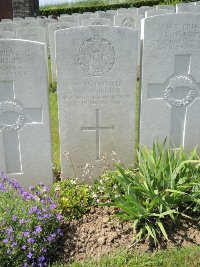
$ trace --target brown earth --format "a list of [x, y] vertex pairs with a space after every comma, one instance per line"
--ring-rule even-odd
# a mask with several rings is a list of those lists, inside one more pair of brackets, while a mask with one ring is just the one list
[[89, 212], [80, 219], [69, 222], [65, 222], [63, 225], [64, 236], [62, 244], [60, 244], [62, 248], [59, 258], [63, 261], [68, 263], [77, 260], [81, 260], [93, 257], [97, 258], [103, 255], [114, 252], [117, 249], [121, 249], [136, 250], [140, 252], [150, 251], [175, 247], [183, 247], [196, 244], [200, 245], [200, 225], [199, 220], [195, 219], [195, 214], [193, 214], [192, 220], [179, 219], [175, 224], [166, 225], [169, 241], [161, 240], [156, 248], [153, 243], [147, 240], [143, 240], [138, 243], [134, 242], [133, 239], [134, 234], [132, 230], [132, 223], [122, 223], [112, 216], [115, 212], [114, 209], [106, 207], [92, 207]]

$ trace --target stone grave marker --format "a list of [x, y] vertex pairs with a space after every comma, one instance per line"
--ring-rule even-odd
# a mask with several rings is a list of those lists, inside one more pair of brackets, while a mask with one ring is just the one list
[[56, 22], [58, 23], [50, 24], [48, 28], [49, 37], [50, 51], [51, 63], [52, 81], [55, 82], [57, 80], [56, 75], [56, 69], [55, 52], [55, 33], [56, 31], [72, 27], [76, 27], [76, 24], [67, 22]]
[[45, 44], [47, 48], [47, 30], [45, 28], [39, 27], [26, 27], [22, 28], [17, 28], [16, 31], [16, 37], [17, 39], [21, 39], [33, 41], [44, 43], [46, 43]]
[[84, 19], [97, 18], [97, 15], [94, 13], [90, 14], [81, 14], [77, 16], [77, 18], [78, 26], [82, 26], [82, 22]]
[[174, 11], [176, 10], [176, 7], [173, 5], [157, 5], [156, 8], [156, 10], [163, 9], [161, 10], [166, 9]]
[[1, 31], [0, 29], [0, 39], [15, 39], [15, 33], [10, 31]]
[[114, 17], [117, 13], [117, 11], [115, 10], [111, 10], [104, 12], [102, 11], [98, 11], [94, 13], [97, 14], [98, 19], [99, 18], [110, 19], [113, 23]]
[[45, 19], [39, 19], [39, 26], [44, 28], [48, 30], [48, 25], [52, 24], [57, 22], [57, 20], [48, 18], [43, 18]]
[[124, 14], [116, 15], [114, 18], [114, 26], [118, 26], [128, 28], [130, 28], [138, 31], [138, 49], [137, 66], [137, 75], [139, 78], [140, 66], [140, 46], [141, 40], [140, 42], [141, 34], [141, 16], [139, 15], [133, 14], [129, 13], [131, 14]]
[[[110, 163], [110, 154], [115, 150], [116, 156], [124, 165], [131, 165], [134, 157], [135, 131], [135, 104], [136, 82], [136, 70], [137, 48], [138, 43], [136, 31], [127, 28], [104, 26], [90, 26], [84, 27], [72, 28], [56, 32], [56, 58], [57, 64], [58, 86], [61, 153], [61, 164], [64, 177], [71, 177], [75, 174], [78, 178], [82, 178], [85, 166], [89, 163], [90, 175], [83, 178], [88, 182], [91, 182], [90, 177], [94, 178], [99, 176], [103, 172], [102, 163], [102, 159], [107, 153], [107, 163]], [[68, 161], [64, 153], [69, 153], [71, 161]]]
[[86, 19], [82, 20], [82, 26], [97, 25], [105, 25], [112, 26], [113, 24], [111, 20], [102, 18], [93, 18], [89, 19]]
[[136, 8], [132, 9], [118, 9], [117, 12], [118, 15], [125, 14], [138, 14], [138, 9]]
[[175, 12], [174, 10], [162, 9], [157, 9], [159, 10], [154, 10], [146, 11], [145, 13], [145, 17], [147, 17], [161, 15], [172, 13], [176, 13]]
[[64, 15], [66, 16], [62, 16], [58, 17], [58, 21], [61, 22], [68, 22], [77, 23], [77, 27], [78, 26], [78, 22], [77, 17], [70, 15]]
[[44, 44], [34, 42], [19, 40], [9, 40], [1, 39], [0, 42], [0, 169], [11, 178], [15, 178], [24, 188], [28, 189], [31, 185], [33, 186], [41, 181], [50, 186], [53, 182], [52, 173], [51, 139], [49, 118], [48, 95], [48, 86], [47, 59]]
[[146, 11], [155, 10], [155, 8], [154, 7], [146, 6], [140, 6], [142, 7], [138, 8], [138, 14], [142, 16], [141, 17], [145, 18], [143, 17], [145, 17], [145, 13]]
[[198, 5], [181, 5], [176, 7], [176, 11], [177, 13], [184, 12], [199, 13], [200, 13], [200, 6]]
[[180, 13], [176, 14], [169, 14], [158, 16], [148, 18], [144, 20], [143, 61], [142, 65], [141, 94], [140, 140], [140, 144], [151, 147], [153, 143], [158, 137], [161, 142], [167, 137], [168, 141], [172, 147], [178, 148], [182, 145], [188, 149], [192, 149], [200, 143], [200, 139], [199, 135], [200, 129], [200, 72], [199, 64], [200, 60], [200, 15], [189, 13]]
[[23, 27], [21, 28], [28, 27], [37, 27], [39, 26], [39, 22], [40, 20], [38, 19], [34, 19], [36, 20], [25, 20], [17, 22], [16, 27], [17, 28]]
[[0, 25], [0, 30], [3, 31], [8, 31], [15, 32], [16, 28], [16, 25], [18, 24], [11, 22], [1, 22]]

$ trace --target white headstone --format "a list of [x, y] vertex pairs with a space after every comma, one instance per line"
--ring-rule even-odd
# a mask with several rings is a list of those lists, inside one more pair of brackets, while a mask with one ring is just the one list
[[58, 22], [56, 21], [58, 20], [47, 18], [43, 19], [40, 19], [39, 22], [39, 26], [44, 28], [48, 29], [48, 25]]
[[24, 27], [22, 28], [27, 27], [38, 27], [39, 25], [39, 20], [37, 19], [33, 20], [25, 20], [17, 22], [16, 27], [17, 28]]
[[53, 181], [52, 174], [51, 140], [50, 129], [48, 99], [48, 88], [47, 59], [44, 44], [29, 41], [17, 40], [2, 40], [0, 42], [0, 156], [0, 169], [11, 178], [15, 178], [26, 189], [30, 186], [42, 181], [47, 185], [51, 185]]
[[199, 13], [200, 13], [200, 5], [181, 5], [176, 7], [176, 11], [177, 13], [184, 12]]
[[[135, 105], [136, 79], [137, 37], [137, 32], [130, 29], [106, 26], [90, 26], [67, 29], [56, 33], [56, 52], [58, 83], [59, 113], [60, 127], [61, 155], [61, 160], [62, 170], [65, 177], [72, 177], [74, 167], [77, 177], [82, 178], [83, 169], [88, 162], [92, 168], [91, 173], [93, 179], [103, 173], [101, 157], [107, 153], [107, 159], [109, 164], [110, 155], [114, 150], [117, 154], [117, 158], [123, 163], [129, 166], [133, 161], [134, 155], [135, 131]], [[65, 152], [70, 154], [71, 162], [66, 160]]]
[[51, 61], [52, 82], [56, 81], [56, 69], [55, 52], [55, 32], [59, 30], [68, 28], [77, 26], [76, 25], [76, 24], [65, 22], [56, 22], [58, 23], [51, 24], [48, 26], [49, 38], [50, 51]]
[[35, 20], [35, 17], [25, 17], [25, 20]]
[[45, 28], [39, 27], [30, 27], [30, 28], [25, 27], [23, 28], [17, 28], [16, 31], [16, 37], [17, 39], [21, 39], [33, 41], [44, 43], [47, 47], [47, 30]]
[[174, 10], [162, 9], [157, 9], [159, 10], [154, 10], [146, 11], [145, 13], [145, 17], [147, 17], [161, 15], [172, 13], [176, 13], [175, 12]]
[[134, 8], [130, 9], [118, 9], [117, 12], [118, 15], [125, 14], [138, 14], [138, 9], [137, 8]]
[[200, 58], [200, 36], [199, 32], [200, 26], [200, 15], [189, 13], [180, 13], [176, 14], [169, 14], [158, 16], [148, 18], [144, 20], [144, 38], [141, 89], [141, 107], [140, 130], [140, 144], [150, 146], [158, 139], [162, 142], [166, 137], [172, 146], [178, 148], [182, 145], [187, 149], [191, 149], [200, 143], [199, 133], [200, 131], [200, 70], [199, 66]]
[[64, 15], [66, 16], [58, 17], [58, 21], [61, 22], [67, 22], [78, 23], [77, 18], [77, 17], [70, 15]]
[[113, 25], [112, 21], [108, 19], [98, 18], [92, 18], [90, 19], [84, 19], [82, 22], [82, 26], [97, 25], [106, 25], [111, 26]]
[[15, 33], [10, 31], [1, 31], [0, 29], [0, 39], [15, 39]]
[[12, 19], [1, 19], [1, 22], [12, 22]]
[[101, 12], [99, 11], [95, 13], [95, 15], [96, 13], [98, 18], [110, 19], [112, 22], [114, 19], [114, 17], [117, 13], [117, 11], [112, 12], [108, 11], [104, 12], [103, 11]]
[[82, 26], [82, 22], [84, 19], [97, 18], [97, 15], [94, 13], [90, 14], [81, 14], [77, 16], [77, 18], [78, 26]]
[[156, 10], [162, 9], [166, 9], [174, 11], [176, 10], [176, 7], [173, 5], [157, 5], [156, 8]]
[[18, 24], [11, 22], [1, 22], [0, 25], [0, 30], [3, 31], [8, 31], [15, 32], [16, 28], [16, 25]]
[[[138, 50], [137, 65], [140, 66], [140, 46], [141, 40], [140, 42], [141, 34], [141, 17], [140, 15], [132, 14], [119, 14], [121, 15], [116, 15], [114, 18], [114, 26], [118, 26], [128, 28], [133, 29], [138, 31]], [[139, 66], [138, 68], [138, 73], [139, 71]], [[136, 76], [139, 76], [139, 72], [138, 75]]]
[[143, 6], [139, 8], [138, 9], [138, 14], [142, 16], [143, 17], [145, 17], [145, 13], [146, 11], [155, 10], [155, 8], [153, 7], [147, 6]]

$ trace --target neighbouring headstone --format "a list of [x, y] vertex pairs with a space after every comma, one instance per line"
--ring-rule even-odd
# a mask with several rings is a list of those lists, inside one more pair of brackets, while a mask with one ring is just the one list
[[10, 31], [1, 31], [0, 29], [0, 39], [15, 39], [15, 33]]
[[122, 8], [124, 9], [118, 9], [117, 12], [118, 15], [125, 14], [138, 14], [138, 9], [137, 8], [131, 9], [126, 9]]
[[51, 69], [52, 77], [51, 77], [53, 82], [55, 82], [57, 80], [56, 75], [56, 69], [55, 52], [55, 33], [56, 31], [72, 27], [76, 27], [76, 24], [72, 23], [64, 22], [56, 22], [58, 23], [51, 24], [48, 26], [49, 40], [50, 51], [51, 63]]
[[34, 19], [36, 20], [25, 20], [17, 22], [16, 27], [16, 28], [25, 27], [38, 27], [39, 25], [39, 19]]
[[176, 7], [173, 5], [157, 5], [156, 8], [156, 10], [162, 9], [166, 9], [174, 11], [176, 10]]
[[140, 48], [141, 40], [140, 42], [141, 34], [141, 16], [139, 15], [128, 13], [130, 14], [124, 14], [116, 15], [114, 18], [114, 26], [118, 26], [128, 28], [130, 28], [138, 31], [138, 49], [137, 66], [137, 75], [139, 78], [140, 70]]
[[177, 13], [184, 12], [199, 13], [200, 13], [200, 5], [181, 5], [176, 7], [176, 11]]
[[171, 13], [175, 13], [175, 11], [173, 10], [163, 9], [159, 9], [157, 10], [153, 10], [147, 11], [145, 12], [145, 16], [146, 18], [152, 16], [162, 15]]
[[17, 40], [2, 40], [0, 42], [0, 169], [8, 176], [17, 180], [27, 190], [29, 186], [33, 186], [41, 181], [50, 186], [53, 182], [52, 173], [51, 138], [50, 129], [48, 99], [48, 89], [47, 58], [44, 44], [29, 41]]
[[39, 26], [44, 28], [48, 30], [48, 25], [52, 24], [57, 22], [57, 20], [49, 18], [45, 18], [43, 19], [39, 19]]
[[82, 26], [97, 25], [105, 25], [112, 26], [113, 24], [111, 20], [102, 18], [89, 18], [91, 19], [86, 19], [82, 20]]
[[82, 26], [82, 22], [84, 19], [97, 18], [97, 15], [94, 13], [90, 14], [81, 14], [77, 16], [77, 20], [78, 26]]
[[62, 16], [58, 17], [58, 21], [61, 22], [68, 22], [77, 23], [77, 27], [78, 26], [78, 22], [77, 17], [70, 15], [64, 15], [66, 16]]
[[158, 138], [162, 141], [167, 138], [172, 147], [179, 148], [182, 144], [186, 149], [191, 149], [200, 143], [200, 139], [199, 135], [200, 129], [200, 71], [199, 65], [200, 59], [200, 15], [189, 13], [180, 13], [176, 14], [169, 14], [147, 18], [144, 21], [143, 60], [142, 66], [141, 93], [140, 141], [140, 144], [151, 147], [153, 143]]
[[[98, 177], [103, 171], [103, 163], [102, 159], [107, 153], [107, 163], [110, 164], [110, 154], [115, 152], [118, 159], [120, 159], [122, 164], [128, 165], [132, 164], [134, 156], [135, 132], [135, 120], [136, 70], [137, 48], [138, 43], [137, 36], [137, 32], [127, 28], [104, 26], [88, 26], [68, 29], [56, 32], [56, 52], [58, 83], [58, 92], [60, 131], [61, 153], [61, 164], [64, 177], [72, 177], [74, 174], [81, 179], [84, 171], [84, 178], [87, 182], [91, 182], [85, 171], [85, 166], [89, 167], [89, 173], [92, 178]], [[66, 153], [71, 161], [67, 161]]]
[[17, 39], [21, 39], [33, 41], [44, 43], [46, 43], [45, 44], [47, 48], [47, 30], [45, 28], [39, 27], [26, 27], [22, 28], [17, 28], [16, 31], [16, 37]]
[[11, 22], [1, 22], [0, 25], [0, 30], [3, 31], [8, 31], [15, 32], [16, 28], [16, 25], [18, 24]]
[[97, 14], [97, 17], [100, 18], [109, 19], [113, 22], [115, 14], [116, 15], [117, 15], [117, 11], [115, 10], [110, 10], [105, 12], [99, 11], [98, 11], [94, 14]]
[[142, 7], [138, 8], [138, 14], [142, 16], [144, 18], [145, 17], [145, 13], [146, 11], [155, 10], [155, 8], [154, 7], [146, 6], [140, 6]]

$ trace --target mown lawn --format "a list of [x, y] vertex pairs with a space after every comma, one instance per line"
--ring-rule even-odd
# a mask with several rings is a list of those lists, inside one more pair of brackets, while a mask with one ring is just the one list
[[75, 262], [71, 265], [63, 264], [54, 264], [53, 267], [190, 267], [200, 267], [200, 246], [193, 246], [185, 248], [161, 251], [153, 253], [145, 253], [141, 254], [135, 253], [133, 254], [126, 251], [103, 257], [98, 260], [92, 259], [88, 261], [79, 262]]

